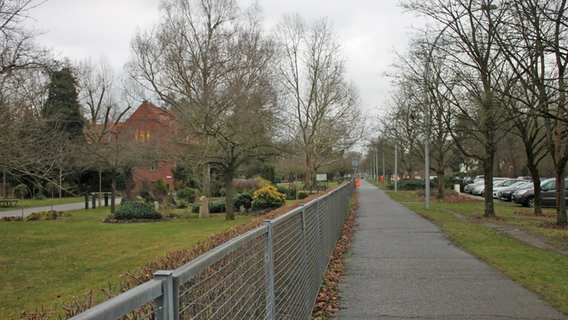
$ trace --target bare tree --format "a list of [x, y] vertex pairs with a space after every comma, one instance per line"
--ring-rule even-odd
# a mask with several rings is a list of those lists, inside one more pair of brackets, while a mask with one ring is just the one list
[[345, 67], [340, 48], [331, 25], [326, 19], [321, 19], [309, 24], [298, 15], [285, 17], [283, 22], [276, 27], [275, 33], [280, 49], [279, 72], [283, 96], [283, 102], [286, 106], [288, 124], [291, 132], [305, 156], [305, 184], [309, 187], [319, 167], [333, 158], [326, 156], [338, 152], [343, 152], [353, 145], [362, 134], [358, 94], [354, 86], [348, 83], [345, 78]]
[[179, 143], [194, 155], [184, 158], [203, 164], [207, 172], [211, 169], [221, 173], [224, 177], [226, 193], [226, 219], [233, 219], [232, 190], [233, 179], [238, 167], [249, 160], [266, 158], [276, 153], [272, 140], [277, 124], [275, 117], [277, 108], [271, 75], [271, 64], [273, 57], [273, 44], [264, 37], [259, 7], [253, 6], [246, 10], [241, 10], [234, 0], [171, 0], [163, 2], [163, 14], [159, 23], [151, 30], [137, 34], [132, 43], [136, 58], [130, 65], [131, 73], [142, 85], [156, 93], [174, 112], [183, 133]]
[[50, 67], [48, 52], [37, 47], [34, 42], [34, 33], [24, 28], [23, 23], [28, 17], [29, 10], [43, 3], [43, 1], [25, 0], [0, 1], [0, 148], [4, 151], [0, 155], [0, 168], [2, 168], [4, 196], [6, 193], [6, 175], [12, 174], [16, 178], [24, 175], [41, 180], [49, 176], [54, 167], [53, 163], [56, 157], [55, 148], [51, 148], [52, 140], [50, 136], [41, 130], [42, 126], [39, 117], [39, 111], [44, 102], [46, 91], [45, 85], [46, 79], [43, 72]]
[[[452, 136], [461, 138], [454, 141], [467, 156], [478, 159], [483, 165], [485, 180], [485, 205], [484, 216], [491, 217], [495, 215], [492, 193], [493, 173], [497, 141], [508, 132], [501, 125], [506, 122], [502, 110], [502, 101], [499, 96], [499, 88], [507, 79], [506, 65], [496, 39], [496, 34], [500, 31], [506, 9], [499, 1], [487, 0], [461, 0], [450, 2], [439, 0], [432, 1], [418, 0], [405, 1], [405, 6], [429, 17], [438, 22], [441, 28], [432, 44], [436, 50], [443, 50], [453, 74], [452, 79], [459, 80], [457, 84], [452, 83], [452, 90], [447, 91], [452, 95], [447, 98], [452, 104], [456, 120], [469, 126], [453, 126]], [[464, 143], [477, 143], [482, 147], [479, 153], [468, 153]], [[438, 46], [438, 39], [443, 39], [444, 46]], [[461, 127], [468, 132], [457, 132]]]
[[384, 116], [380, 119], [381, 127], [381, 136], [385, 139], [392, 141], [397, 147], [397, 161], [401, 164], [404, 171], [403, 174], [413, 176], [416, 169], [420, 164], [418, 160], [421, 150], [420, 143], [425, 136], [420, 118], [422, 105], [408, 92], [408, 87], [398, 87], [392, 98], [392, 103], [391, 110]]
[[[568, 125], [566, 94], [566, 79], [568, 64], [568, 51], [565, 38], [568, 32], [567, 1], [544, 1], [529, 0], [525, 1], [507, 1], [506, 28], [498, 34], [498, 43], [503, 51], [511, 70], [515, 75], [515, 84], [510, 86], [513, 91], [509, 98], [519, 107], [515, 110], [524, 121], [517, 125], [519, 134], [523, 137], [531, 171], [535, 176], [535, 213], [540, 214], [539, 200], [540, 196], [538, 173], [536, 165], [544, 156], [541, 146], [546, 145], [554, 163], [556, 180], [557, 214], [557, 225], [567, 225], [566, 204], [564, 200], [565, 186], [565, 168], [568, 161], [567, 133]], [[542, 135], [546, 135], [546, 143], [543, 143]]]
[[87, 143], [83, 145], [81, 152], [82, 163], [87, 167], [94, 166], [99, 172], [99, 207], [102, 195], [102, 169], [111, 169], [111, 212], [115, 212], [118, 171], [124, 166], [129, 165], [140, 156], [134, 156], [129, 150], [128, 139], [119, 139], [118, 124], [124, 120], [126, 114], [131, 108], [127, 105], [124, 109], [118, 104], [119, 94], [114, 73], [109, 63], [104, 57], [98, 63], [88, 60], [79, 63], [76, 68], [79, 98], [85, 109], [87, 123], [85, 133]]
[[450, 90], [442, 79], [445, 75], [443, 59], [434, 59], [429, 52], [430, 48], [428, 43], [416, 37], [411, 44], [412, 48], [407, 57], [399, 57], [399, 63], [395, 66], [398, 72], [395, 80], [396, 90], [394, 97], [396, 109], [395, 120], [385, 124], [385, 127], [398, 132], [397, 137], [406, 137], [407, 145], [403, 150], [408, 150], [409, 154], [414, 154], [417, 159], [424, 161], [425, 149], [427, 143], [430, 151], [428, 155], [429, 159], [428, 164], [438, 177], [438, 184], [437, 197], [444, 198], [445, 194], [445, 178], [446, 172], [455, 156], [449, 125], [453, 118], [450, 105], [446, 98]]

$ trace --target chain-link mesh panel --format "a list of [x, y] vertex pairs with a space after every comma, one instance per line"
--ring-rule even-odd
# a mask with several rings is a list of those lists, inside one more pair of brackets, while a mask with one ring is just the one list
[[267, 313], [266, 292], [265, 257], [264, 253], [265, 247], [265, 237], [257, 237], [236, 250], [226, 255], [220, 260], [214, 263], [196, 275], [188, 282], [179, 287], [180, 319], [264, 319]]
[[298, 213], [291, 216], [281, 223], [275, 225], [273, 233], [274, 253], [275, 295], [277, 315], [277, 319], [301, 319], [305, 318], [306, 310], [305, 299], [306, 301], [305, 286], [305, 259], [303, 253], [303, 233], [301, 211], [297, 211]]

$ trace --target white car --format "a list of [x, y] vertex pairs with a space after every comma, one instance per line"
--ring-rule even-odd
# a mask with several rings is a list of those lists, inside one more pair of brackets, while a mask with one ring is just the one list
[[509, 179], [504, 181], [498, 185], [494, 185], [493, 192], [493, 198], [498, 198], [498, 192], [507, 188], [527, 182], [527, 180], [515, 179]]
[[[485, 192], [485, 184], [483, 183], [479, 185], [474, 187], [472, 190], [471, 194], [474, 195], [484, 196]], [[493, 178], [493, 187], [495, 187], [499, 186], [506, 181], [510, 180], [509, 178], [505, 178], [497, 177], [498, 178]]]

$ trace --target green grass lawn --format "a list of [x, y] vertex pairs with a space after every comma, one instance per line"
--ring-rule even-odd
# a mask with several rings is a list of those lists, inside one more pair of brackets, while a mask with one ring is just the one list
[[0, 222], [0, 319], [17, 319], [22, 310], [49, 309], [55, 304], [68, 303], [72, 297], [82, 298], [87, 291], [92, 289], [96, 291], [111, 284], [116, 285], [122, 272], [135, 270], [139, 266], [179, 249], [187, 248], [219, 231], [250, 221], [253, 217], [239, 216], [233, 221], [225, 221], [224, 214], [214, 214], [208, 219], [198, 219], [193, 215], [185, 214], [183, 218], [163, 222], [112, 224], [100, 222], [110, 213], [108, 208], [72, 211], [70, 216], [51, 221], [9, 222]]
[[[511, 225], [527, 233], [541, 237], [547, 243], [559, 249], [568, 250], [568, 230], [549, 227], [555, 223], [555, 209], [545, 209], [543, 216], [534, 216], [531, 209], [521, 207], [515, 204], [509, 203], [495, 202], [495, 209], [498, 219], [482, 218], [484, 208], [483, 201], [464, 203], [445, 203], [431, 202], [430, 210], [426, 210], [423, 203], [416, 200], [413, 192], [399, 192], [388, 192], [391, 197], [440, 226], [443, 231], [459, 246], [481, 259], [493, 265], [509, 277], [523, 286], [536, 293], [552, 304], [563, 313], [568, 314], [568, 283], [566, 276], [568, 269], [568, 256], [552, 251], [536, 248], [486, 226], [482, 222], [490, 222]], [[460, 219], [454, 216], [452, 212], [458, 213], [471, 219]]]

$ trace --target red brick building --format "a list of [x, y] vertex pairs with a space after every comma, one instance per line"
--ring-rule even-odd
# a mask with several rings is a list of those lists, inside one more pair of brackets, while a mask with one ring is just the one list
[[159, 179], [163, 179], [172, 191], [174, 187], [173, 172], [175, 168], [175, 163], [167, 158], [167, 146], [172, 144], [175, 133], [175, 123], [173, 114], [168, 110], [156, 106], [146, 101], [144, 101], [134, 112], [129, 118], [117, 125], [117, 132], [120, 139], [127, 139], [135, 146], [139, 146], [142, 153], [147, 153], [140, 155], [140, 163], [134, 169], [134, 177], [135, 186], [134, 191], [138, 191], [146, 185], [156, 182]]

